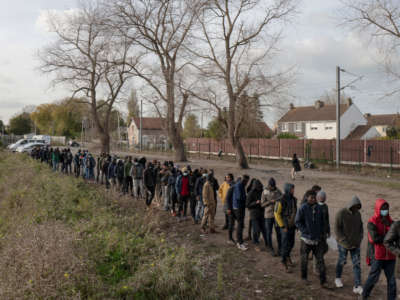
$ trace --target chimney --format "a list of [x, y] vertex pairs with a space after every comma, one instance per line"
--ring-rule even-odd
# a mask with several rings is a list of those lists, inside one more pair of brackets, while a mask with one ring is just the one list
[[292, 103], [291, 102], [289, 106], [290, 110], [291, 110], [295, 108], [294, 104]]
[[315, 103], [315, 109], [317, 109], [317, 110], [323, 107], [324, 106], [324, 102], [319, 100], [318, 99]]
[[347, 106], [351, 106], [353, 104], [352, 100], [353, 99], [349, 97], [349, 98], [346, 99], [346, 104]]

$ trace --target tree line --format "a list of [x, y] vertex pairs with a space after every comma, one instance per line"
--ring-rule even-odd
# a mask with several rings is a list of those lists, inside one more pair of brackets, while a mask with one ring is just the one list
[[[169, 139], [175, 150], [175, 161], [186, 161], [183, 140], [183, 120], [191, 109], [203, 109], [217, 116], [212, 126], [220, 129], [234, 146], [240, 167], [247, 168], [248, 164], [240, 140], [254, 120], [251, 110], [258, 106], [266, 110], [273, 107], [283, 107], [289, 97], [294, 73], [292, 68], [284, 69], [276, 64], [282, 33], [297, 11], [299, 1], [293, 0], [134, 0], [103, 1], [99, 0], [83, 0], [73, 13], [61, 15], [53, 12], [48, 13], [48, 29], [55, 37], [53, 42], [38, 51], [41, 72], [55, 76], [52, 84], [68, 86], [71, 90], [71, 99], [79, 99], [86, 107], [99, 136], [103, 152], [110, 152], [110, 134], [113, 124], [114, 107], [134, 82], [139, 85], [138, 95], [152, 105], [157, 115], [166, 119], [166, 129]], [[385, 61], [390, 75], [397, 75], [393, 61], [394, 54], [398, 54], [399, 23], [398, 6], [394, 1], [370, 0], [368, 1], [348, 1], [345, 19], [353, 27], [369, 33], [373, 38], [384, 42], [387, 55]], [[64, 123], [72, 124], [70, 135], [77, 131], [77, 121], [70, 112], [56, 109], [51, 114], [63, 117]], [[39, 112], [34, 114], [43, 130], [61, 130], [63, 126], [45, 118]], [[51, 106], [40, 108], [41, 112], [49, 110]]]

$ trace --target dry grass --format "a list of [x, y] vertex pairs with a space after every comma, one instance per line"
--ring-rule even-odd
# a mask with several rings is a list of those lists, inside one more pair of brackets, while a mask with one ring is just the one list
[[12, 155], [0, 151], [0, 270], [0, 299], [213, 299], [214, 292], [206, 287], [203, 278], [204, 271], [201, 265], [201, 258], [194, 255], [191, 249], [169, 243], [159, 229], [160, 221], [157, 214], [144, 213], [143, 205], [135, 202], [130, 198], [116, 198], [114, 194], [84, 183], [79, 179], [52, 173], [46, 166], [33, 161], [26, 156]]

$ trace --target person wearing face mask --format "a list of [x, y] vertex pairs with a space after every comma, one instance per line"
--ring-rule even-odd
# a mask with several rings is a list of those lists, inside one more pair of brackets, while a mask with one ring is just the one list
[[348, 206], [339, 210], [335, 217], [335, 232], [337, 240], [339, 256], [336, 267], [336, 277], [335, 281], [336, 287], [341, 288], [343, 285], [341, 278], [344, 265], [346, 262], [347, 255], [350, 251], [353, 266], [354, 282], [353, 293], [361, 295], [363, 291], [361, 284], [360, 248], [360, 245], [363, 238], [363, 225], [361, 215], [359, 211], [362, 208], [360, 199], [356, 196], [354, 196], [348, 205]]
[[306, 194], [307, 202], [302, 204], [300, 208], [297, 212], [295, 221], [296, 227], [301, 231], [301, 246], [300, 250], [301, 258], [301, 276], [303, 281], [308, 284], [307, 276], [308, 262], [308, 256], [311, 251], [316, 258], [319, 272], [320, 281], [321, 287], [328, 287], [326, 281], [326, 273], [324, 259], [324, 245], [323, 243], [325, 226], [324, 223], [324, 218], [321, 206], [317, 204], [315, 191], [310, 190]]
[[363, 290], [362, 299], [368, 299], [375, 285], [378, 281], [382, 270], [384, 271], [387, 281], [387, 299], [392, 300], [396, 299], [396, 281], [395, 274], [396, 256], [385, 247], [384, 242], [385, 237], [389, 230], [391, 225], [393, 222], [389, 214], [389, 204], [383, 199], [377, 199], [375, 205], [375, 213], [369, 220], [367, 225], [368, 235], [367, 264], [371, 266], [371, 269], [367, 280], [365, 283]]

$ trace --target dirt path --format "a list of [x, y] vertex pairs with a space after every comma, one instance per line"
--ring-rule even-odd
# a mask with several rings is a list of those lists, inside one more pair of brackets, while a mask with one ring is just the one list
[[[397, 199], [399, 192], [396, 181], [383, 178], [378, 178], [341, 174], [333, 172], [323, 172], [311, 170], [306, 170], [304, 174], [306, 178], [295, 181], [295, 195], [300, 202], [307, 189], [316, 184], [320, 185], [326, 192], [328, 196], [327, 204], [329, 205], [331, 228], [333, 233], [334, 217], [337, 211], [346, 205], [353, 195], [357, 195], [361, 200], [363, 205], [361, 212], [363, 219], [365, 233], [367, 221], [374, 211], [374, 203], [377, 198], [383, 198], [391, 204], [391, 214], [394, 219], [400, 219], [400, 205]], [[273, 258], [266, 252], [256, 252], [253, 245], [249, 241], [249, 250], [244, 253], [239, 253], [239, 257], [243, 257], [246, 262], [252, 265], [253, 277], [261, 280], [267, 276], [273, 276], [283, 280], [290, 279], [298, 283], [301, 288], [300, 276], [299, 233], [297, 233], [295, 247], [293, 251], [293, 257], [296, 264], [292, 274], [285, 274], [280, 267], [279, 258]], [[353, 280], [351, 261], [350, 256], [343, 273], [344, 288], [332, 291], [320, 290], [318, 282], [318, 278], [313, 274], [310, 262], [309, 269], [309, 278], [314, 284], [310, 288], [314, 296], [325, 296], [329, 299], [358, 299], [352, 292]], [[280, 189], [285, 182], [291, 182], [289, 174], [290, 170], [287, 166], [277, 167], [271, 167], [267, 165], [252, 165], [250, 170], [244, 172], [251, 176], [260, 179], [265, 185], [270, 177], [274, 177]], [[193, 167], [205, 167], [214, 169], [216, 176], [221, 184], [225, 173], [232, 173], [236, 176], [243, 174], [234, 164], [229, 162], [192, 159], [189, 164]], [[200, 234], [199, 226], [187, 224], [185, 233], [197, 235], [207, 244], [216, 246], [216, 248], [227, 247], [227, 232], [220, 230], [218, 234], [204, 236]], [[332, 285], [335, 277], [335, 268], [338, 252], [330, 250], [325, 257], [328, 279]], [[372, 294], [373, 299], [386, 299], [386, 279], [382, 273], [381, 279]], [[368, 276], [369, 268], [365, 262], [367, 239], [365, 234], [361, 251], [362, 259], [362, 281], [364, 282]], [[216, 224], [220, 228], [224, 221], [224, 217], [221, 204], [219, 205]], [[243, 235], [247, 237], [247, 230], [248, 220]], [[233, 247], [234, 251], [241, 252]]]
[[[227, 244], [228, 233], [220, 229], [224, 221], [224, 216], [220, 202], [217, 210], [216, 223], [219, 229], [219, 234], [203, 236], [200, 232], [199, 225], [192, 225], [191, 220], [180, 224], [166, 213], [162, 212], [168, 219], [168, 230], [179, 233], [185, 240], [179, 239], [183, 243], [196, 241], [202, 249], [206, 249], [209, 254], [225, 251], [229, 251], [236, 259], [241, 268], [233, 268], [226, 272], [234, 272], [227, 277], [244, 285], [240, 288], [250, 289], [253, 298], [268, 299], [268, 289], [280, 289], [282, 294], [281, 300], [288, 299], [306, 299], [299, 295], [285, 295], [285, 289], [293, 290], [293, 286], [287, 286], [288, 282], [297, 286], [299, 290], [307, 290], [309, 294], [313, 295], [312, 299], [323, 297], [327, 299], [358, 299], [352, 292], [353, 282], [353, 275], [350, 257], [344, 269], [343, 278], [344, 288], [330, 291], [320, 289], [318, 278], [313, 274], [311, 263], [309, 265], [309, 278], [312, 282], [311, 287], [303, 287], [300, 278], [299, 233], [297, 233], [295, 247], [292, 252], [292, 256], [296, 264], [291, 274], [284, 273], [280, 266], [280, 259], [272, 257], [266, 251], [256, 252], [253, 245], [249, 241], [249, 251], [242, 252], [236, 248]], [[396, 220], [400, 218], [400, 204], [397, 200], [400, 188], [399, 182], [393, 179], [341, 174], [334, 172], [326, 172], [315, 170], [304, 170], [304, 179], [295, 180], [295, 195], [300, 202], [304, 193], [315, 184], [319, 185], [326, 191], [328, 198], [327, 203], [329, 207], [331, 227], [333, 233], [334, 217], [338, 210], [345, 206], [355, 194], [361, 199], [363, 205], [361, 211], [364, 224], [364, 238], [361, 251], [362, 282], [364, 283], [368, 275], [369, 269], [365, 262], [367, 244], [366, 231], [366, 223], [374, 211], [374, 203], [377, 198], [383, 198], [389, 202], [391, 216]], [[269, 178], [274, 177], [280, 189], [285, 182], [291, 182], [289, 174], [290, 170], [288, 163], [275, 163], [259, 165], [251, 165], [251, 169], [244, 172], [231, 162], [199, 159], [193, 158], [187, 163], [177, 164], [181, 166], [190, 164], [194, 168], [200, 167], [214, 169], [216, 177], [221, 184], [225, 174], [232, 173], [236, 176], [246, 173], [261, 180], [263, 184], [267, 184]], [[335, 268], [338, 252], [330, 250], [325, 257], [328, 281], [332, 284], [335, 278]], [[374, 290], [371, 299], [386, 299], [386, 280], [383, 274]], [[170, 160], [170, 157], [158, 155], [146, 155], [149, 159]], [[273, 278], [274, 286], [266, 285], [264, 281]], [[247, 236], [247, 228], [248, 222], [246, 218], [244, 236]], [[275, 235], [272, 236], [276, 245]], [[129, 153], [120, 153], [121, 156]], [[240, 271], [246, 271], [245, 275]]]

